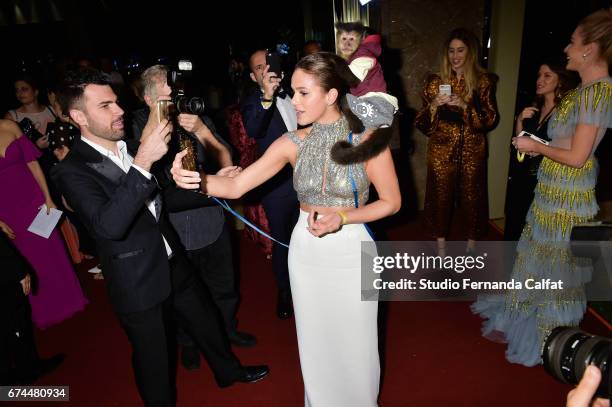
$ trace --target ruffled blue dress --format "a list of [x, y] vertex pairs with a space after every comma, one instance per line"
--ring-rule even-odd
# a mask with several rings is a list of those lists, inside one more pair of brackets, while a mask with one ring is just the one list
[[569, 240], [573, 226], [592, 220], [599, 208], [594, 195], [598, 172], [598, 164], [593, 154], [607, 129], [612, 126], [612, 79], [608, 77], [584, 84], [570, 92], [563, 98], [548, 125], [548, 132], [553, 146], [569, 149], [578, 124], [585, 124], [597, 127], [597, 134], [590, 157], [581, 168], [571, 167], [544, 157], [538, 171], [534, 200], [528, 212], [525, 226], [517, 246], [517, 254], [511, 277], [522, 282], [529, 278], [563, 280], [563, 290], [519, 290], [509, 291], [504, 295], [480, 297], [472, 306], [472, 311], [486, 318], [482, 328], [483, 335], [490, 339], [508, 343], [506, 357], [509, 362], [532, 366], [542, 363], [541, 352], [546, 337], [556, 326], [578, 326], [587, 307], [583, 284], [591, 279], [592, 265], [589, 259], [572, 257]]

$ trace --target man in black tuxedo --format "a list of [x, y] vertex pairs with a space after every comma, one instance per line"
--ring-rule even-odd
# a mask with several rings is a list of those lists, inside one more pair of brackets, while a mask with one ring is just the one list
[[[272, 143], [283, 135], [289, 130], [297, 130], [297, 116], [290, 97], [283, 91], [280, 85], [281, 81], [280, 73], [270, 72], [266, 62], [266, 50], [258, 50], [253, 53], [249, 60], [252, 81], [257, 84], [257, 88], [241, 101], [241, 112], [244, 126], [248, 136], [255, 139], [258, 145], [259, 154], [263, 154]], [[269, 222], [271, 234], [274, 238], [288, 244], [294, 227], [299, 216], [299, 204], [296, 193], [293, 187], [292, 169], [290, 165], [286, 165], [278, 174], [258, 188], [262, 196], [262, 204]], [[272, 269], [275, 276], [278, 288], [277, 315], [280, 319], [290, 318], [293, 312], [288, 270], [288, 249], [274, 242], [272, 252]]]
[[52, 175], [67, 202], [75, 211], [96, 241], [111, 303], [132, 345], [134, 373], [140, 394], [146, 406], [174, 406], [173, 386], [170, 382], [165, 316], [166, 303], [171, 302], [180, 324], [194, 339], [207, 360], [219, 386], [226, 387], [237, 381], [252, 382], [267, 376], [268, 366], [243, 367], [233, 354], [209, 294], [195, 276], [165, 215], [155, 178], [151, 174], [153, 165], [166, 154], [172, 127], [165, 119], [158, 124], [155, 111], [151, 115], [139, 144], [128, 147], [124, 141], [123, 113], [106, 77], [95, 69], [69, 73], [60, 94], [63, 108], [80, 127], [83, 136], [74, 145], [69, 155], [53, 169]]

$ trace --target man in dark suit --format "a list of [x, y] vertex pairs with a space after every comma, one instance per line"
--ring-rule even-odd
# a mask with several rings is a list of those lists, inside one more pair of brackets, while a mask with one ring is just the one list
[[[281, 78], [273, 72], [269, 72], [269, 67], [266, 63], [266, 50], [258, 50], [251, 55], [249, 62], [251, 72], [250, 77], [259, 86], [241, 102], [241, 112], [245, 128], [248, 135], [257, 141], [259, 153], [263, 154], [270, 145], [289, 130], [295, 130], [297, 126], [297, 117], [289, 96], [284, 93], [280, 87]], [[269, 222], [271, 234], [275, 239], [288, 244], [299, 214], [299, 205], [293, 185], [291, 165], [287, 166], [261, 187], [262, 203]], [[272, 253], [272, 266], [278, 287], [277, 316], [281, 319], [288, 319], [292, 314], [291, 295], [287, 264], [288, 249], [274, 242]]]
[[61, 93], [62, 107], [80, 127], [82, 136], [65, 159], [53, 169], [52, 175], [68, 203], [75, 211], [96, 241], [111, 302], [120, 322], [130, 341], [133, 351], [133, 366], [140, 395], [147, 406], [174, 406], [174, 398], [169, 375], [165, 317], [166, 299], [170, 299], [180, 324], [194, 339], [207, 360], [219, 385], [225, 387], [237, 381], [252, 382], [262, 378], [269, 372], [266, 366], [243, 367], [232, 353], [210, 296], [195, 276], [165, 215], [155, 179], [151, 173], [153, 165], [166, 154], [172, 126], [164, 119], [158, 125], [155, 113], [151, 115], [139, 144], [129, 148], [123, 140], [123, 112], [105, 76], [93, 69], [69, 73]]

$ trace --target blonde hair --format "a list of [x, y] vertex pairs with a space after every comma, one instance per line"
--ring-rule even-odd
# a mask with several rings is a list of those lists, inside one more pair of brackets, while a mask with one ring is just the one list
[[612, 8], [607, 9], [602, 9], [595, 12], [582, 19], [577, 26], [580, 27], [583, 38], [583, 44], [597, 43], [599, 47], [600, 57], [606, 61], [608, 65], [612, 65]]
[[167, 76], [168, 68], [163, 65], [153, 65], [145, 70], [141, 75], [141, 85], [143, 93], [143, 99], [145, 95], [150, 97], [154, 101], [158, 98], [157, 91], [157, 84], [161, 81], [165, 81]]
[[467, 49], [466, 58], [464, 65], [465, 94], [460, 96], [469, 97], [477, 87], [478, 79], [481, 74], [486, 73], [486, 71], [480, 64], [478, 60], [479, 54], [479, 42], [476, 36], [469, 30], [463, 28], [459, 28], [452, 31], [445, 42], [442, 51], [440, 69], [440, 74], [441, 78], [444, 83], [449, 83], [450, 79], [453, 74], [452, 66], [449, 59], [448, 52], [449, 47], [452, 40], [457, 39], [461, 41], [465, 44]]

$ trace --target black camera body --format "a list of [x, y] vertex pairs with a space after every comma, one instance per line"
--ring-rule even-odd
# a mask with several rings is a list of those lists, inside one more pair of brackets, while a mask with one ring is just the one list
[[195, 96], [193, 90], [195, 87], [193, 82], [192, 67], [191, 61], [187, 60], [180, 60], [177, 65], [176, 69], [168, 71], [167, 78], [167, 83], [172, 89], [171, 98], [177, 113], [183, 113], [199, 115], [203, 114], [205, 110], [205, 105], [203, 97]]

